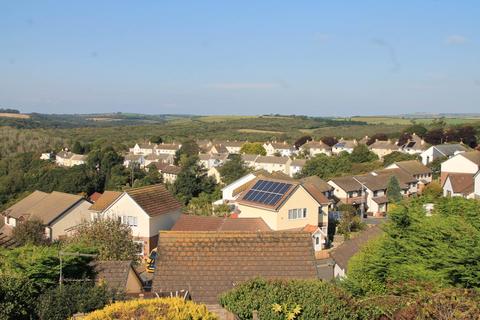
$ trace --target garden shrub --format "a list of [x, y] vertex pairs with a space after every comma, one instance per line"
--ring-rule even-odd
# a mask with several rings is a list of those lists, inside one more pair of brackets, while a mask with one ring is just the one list
[[125, 302], [118, 302], [110, 305], [100, 310], [95, 311], [86, 316], [83, 320], [111, 320], [109, 319], [124, 320], [138, 319], [147, 320], [208, 320], [214, 320], [218, 319], [214, 314], [208, 311], [205, 305], [197, 304], [191, 301], [186, 301], [180, 298], [155, 298], [157, 299], [133, 300]]
[[103, 307], [112, 301], [115, 297], [115, 293], [111, 292], [105, 285], [95, 286], [91, 283], [81, 282], [80, 283], [70, 284], [56, 287], [51, 289], [40, 296], [37, 307], [37, 313], [40, 320], [60, 320], [67, 319], [74, 314], [79, 312], [84, 313], [93, 311]]
[[253, 310], [257, 310], [260, 319], [284, 319], [284, 315], [277, 312], [272, 308], [273, 305], [278, 304], [293, 308], [298, 305], [301, 309], [301, 313], [294, 319], [351, 319], [355, 318], [354, 301], [347, 293], [331, 284], [318, 280], [290, 280], [286, 281], [276, 280], [266, 280], [258, 278], [243, 283], [239, 285], [232, 290], [221, 296], [220, 301], [221, 305], [238, 316], [241, 319], [251, 319]]

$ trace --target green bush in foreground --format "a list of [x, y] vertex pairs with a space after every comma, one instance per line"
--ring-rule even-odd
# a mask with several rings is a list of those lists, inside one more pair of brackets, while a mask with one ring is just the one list
[[355, 304], [352, 298], [342, 290], [329, 283], [318, 280], [306, 280], [270, 281], [262, 279], [254, 279], [241, 284], [229, 292], [221, 296], [220, 301], [222, 306], [234, 313], [242, 319], [251, 319], [253, 310], [257, 310], [260, 319], [284, 319], [284, 315], [275, 311], [272, 306], [276, 304], [284, 305], [291, 309], [297, 305], [301, 307], [301, 313], [294, 319], [355, 319], [355, 314], [351, 306]]

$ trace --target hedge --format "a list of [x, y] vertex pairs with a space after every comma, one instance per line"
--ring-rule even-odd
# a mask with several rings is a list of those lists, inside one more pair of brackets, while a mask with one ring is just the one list
[[87, 315], [83, 320], [112, 320], [110, 319], [123, 320], [139, 319], [146, 320], [207, 320], [218, 320], [217, 316], [207, 310], [206, 306], [189, 301], [186, 301], [180, 298], [155, 298], [157, 299], [133, 300], [125, 302], [118, 302], [110, 305], [100, 310], [95, 311]]

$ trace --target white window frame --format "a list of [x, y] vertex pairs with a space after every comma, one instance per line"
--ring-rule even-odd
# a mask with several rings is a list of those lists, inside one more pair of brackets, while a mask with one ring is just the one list
[[291, 220], [306, 219], [307, 217], [307, 208], [296, 208], [292, 209], [289, 209], [288, 212], [288, 219]]
[[138, 217], [134, 216], [122, 216], [121, 218], [121, 222], [131, 227], [138, 227]]

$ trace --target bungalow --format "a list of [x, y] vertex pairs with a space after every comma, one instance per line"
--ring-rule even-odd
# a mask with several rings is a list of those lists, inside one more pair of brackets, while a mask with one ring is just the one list
[[369, 241], [374, 239], [378, 237], [383, 233], [382, 229], [378, 226], [371, 226], [352, 238], [345, 241], [332, 251], [330, 255], [334, 261], [334, 277], [338, 278], [345, 277], [348, 269], [348, 264], [351, 258], [366, 245]]
[[175, 156], [176, 152], [181, 148], [181, 144], [172, 143], [168, 144], [162, 142], [161, 144], [157, 144], [154, 149], [154, 153], [158, 155], [163, 154], [168, 154], [174, 156]]
[[264, 143], [263, 146], [267, 152], [267, 156], [272, 156], [277, 154], [283, 157], [289, 157], [293, 155], [296, 151], [294, 147], [290, 145], [285, 141], [282, 143], [272, 142]]
[[239, 218], [262, 218], [272, 230], [285, 230], [289, 229], [302, 228], [307, 225], [311, 225], [323, 227], [326, 233], [328, 222], [328, 214], [330, 202], [320, 190], [311, 182], [298, 182], [294, 180], [287, 181], [283, 180], [259, 177], [251, 182], [245, 191], [242, 192], [237, 201], [239, 214]]
[[449, 159], [445, 161], [441, 164], [441, 181], [442, 185], [444, 184], [447, 176], [452, 173], [460, 173], [476, 175], [480, 170], [480, 151], [470, 151], [466, 152], [459, 153], [453, 156]]
[[289, 171], [289, 175], [292, 177], [301, 172], [306, 163], [307, 160], [305, 159], [295, 159], [291, 161]]
[[129, 294], [134, 294], [143, 292], [143, 282], [139, 275], [135, 269], [132, 261], [97, 261], [93, 263], [94, 270], [96, 274], [95, 279], [96, 284], [106, 285], [113, 292]]
[[385, 141], [382, 141], [377, 139], [374, 143], [369, 146], [370, 151], [371, 151], [377, 155], [380, 159], [383, 159], [383, 157], [395, 151], [399, 151], [400, 149], [395, 141], [393, 141], [389, 139]]
[[335, 144], [332, 148], [332, 153], [336, 155], [340, 154], [341, 152], [345, 152], [352, 153], [354, 148], [358, 145], [358, 143], [356, 139], [352, 140], [346, 140], [342, 138], [341, 138], [339, 142]]
[[254, 165], [256, 170], [260, 170], [261, 169], [271, 173], [275, 171], [279, 171], [289, 175], [290, 165], [292, 161], [289, 157], [266, 156], [258, 156], [255, 161]]
[[318, 154], [324, 154], [328, 156], [332, 156], [332, 147], [326, 144], [322, 141], [321, 140], [317, 141], [312, 140], [306, 143], [300, 147], [300, 151], [304, 152], [313, 157], [314, 156]]
[[152, 249], [157, 246], [158, 238], [158, 232], [161, 230], [168, 230], [173, 226], [180, 216], [181, 212], [181, 205], [175, 197], [161, 184], [129, 189], [119, 194], [115, 192], [106, 192], [89, 208], [93, 216], [114, 218], [131, 227], [135, 241], [140, 245], [139, 255], [143, 256], [147, 256]]
[[421, 159], [423, 164], [426, 165], [442, 157], [449, 158], [459, 153], [469, 151], [469, 148], [462, 144], [442, 144], [440, 145], [432, 146], [420, 154]]
[[426, 143], [423, 139], [414, 133], [413, 133], [410, 139], [403, 145], [401, 147], [402, 152], [410, 154], [420, 154], [422, 153], [430, 147], [430, 145]]
[[448, 197], [453, 197], [457, 196], [471, 199], [475, 198], [475, 183], [474, 176], [476, 175], [465, 173], [450, 173], [446, 178], [444, 183], [442, 187], [443, 189], [443, 196]]
[[75, 227], [90, 219], [90, 214], [88, 210], [91, 204], [81, 196], [58, 192], [45, 193], [37, 190], [8, 208], [1, 213], [4, 217], [5, 226], [12, 229], [24, 221], [34, 218], [40, 220], [45, 227], [45, 235], [48, 240], [56, 240], [68, 236]]
[[68, 167], [72, 167], [77, 165], [81, 165], [86, 163], [86, 155], [82, 155], [73, 153], [66, 149], [56, 154], [55, 161], [56, 164], [60, 166]]
[[286, 231], [282, 232], [245, 232], [229, 231], [215, 232], [168, 231], [159, 233], [158, 257], [153, 281], [152, 292], [159, 294], [174, 294], [178, 292], [185, 292], [195, 302], [210, 304], [217, 304], [219, 295], [233, 288], [239, 283], [258, 277], [263, 277], [269, 279], [318, 279], [318, 275], [312, 242], [309, 233], [305, 232]]

